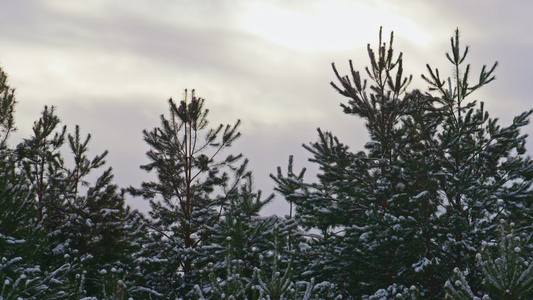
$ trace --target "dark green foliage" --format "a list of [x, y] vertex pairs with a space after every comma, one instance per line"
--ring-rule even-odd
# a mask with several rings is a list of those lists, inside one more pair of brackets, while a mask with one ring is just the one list
[[508, 231], [504, 230], [502, 225], [501, 235], [496, 245], [491, 245], [483, 241], [480, 253], [476, 255], [482, 274], [482, 285], [485, 291], [494, 299], [525, 299], [533, 297], [533, 264], [531, 246], [524, 242], [524, 238], [530, 237], [515, 233], [513, 229]]
[[492, 299], [528, 299], [533, 297], [533, 270], [531, 250], [531, 245], [527, 243], [527, 237], [520, 233], [516, 233], [512, 227], [508, 228], [502, 224], [498, 240], [483, 242], [479, 252], [476, 256], [479, 268], [475, 276], [482, 279], [482, 286], [474, 293], [464, 274], [469, 272], [464, 272], [456, 268], [452, 277], [445, 283], [446, 299], [480, 299], [483, 294], [483, 299], [487, 298]]

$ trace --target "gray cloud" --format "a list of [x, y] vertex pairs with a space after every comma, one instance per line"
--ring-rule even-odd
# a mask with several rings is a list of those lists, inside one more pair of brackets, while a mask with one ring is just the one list
[[[267, 174], [275, 172], [278, 165], [285, 166], [289, 155], [296, 154], [296, 165], [309, 167], [307, 155], [300, 144], [315, 141], [317, 127], [332, 131], [353, 148], [360, 149], [365, 142], [366, 132], [363, 123], [355, 117], [343, 115], [338, 103], [346, 101], [328, 85], [334, 77], [329, 63], [334, 62], [344, 74], [348, 72], [348, 58], [360, 69], [367, 65], [366, 42], [376, 45], [378, 28], [357, 27], [357, 19], [345, 21], [346, 26], [334, 29], [345, 38], [354, 40], [353, 48], [340, 50], [308, 50], [285, 46], [257, 35], [242, 25], [247, 8], [258, 1], [134, 1], [126, 2], [110, 1], [18, 1], [2, 2], [0, 12], [0, 64], [9, 74], [20, 103], [17, 110], [18, 136], [28, 135], [31, 124], [45, 104], [56, 105], [61, 118], [71, 127], [80, 123], [82, 131], [92, 133], [94, 154], [110, 149], [109, 163], [114, 167], [117, 181], [121, 186], [137, 185], [148, 177], [137, 167], [145, 162], [144, 154], [147, 149], [142, 140], [141, 130], [159, 126], [159, 115], [167, 111], [166, 101], [170, 96], [179, 101], [185, 88], [196, 88], [198, 96], [206, 98], [213, 126], [241, 119], [243, 136], [233, 149], [250, 158], [258, 186], [269, 194], [273, 185]], [[485, 101], [494, 114], [506, 121], [531, 106], [527, 89], [530, 79], [529, 70], [533, 62], [527, 57], [533, 45], [526, 28], [532, 28], [529, 13], [533, 5], [526, 1], [503, 3], [496, 1], [436, 1], [408, 0], [404, 1], [364, 1], [356, 2], [401, 18], [409, 26], [393, 28], [389, 20], [384, 20], [386, 37], [391, 29], [396, 31], [396, 51], [405, 53], [406, 71], [417, 78], [413, 87], [425, 87], [418, 75], [425, 72], [425, 63], [449, 71], [444, 54], [449, 48], [449, 38], [457, 26], [463, 33], [463, 41], [472, 46], [471, 61], [475, 70], [498, 59], [500, 66], [497, 73], [498, 80], [474, 97]], [[305, 13], [312, 13], [322, 1], [265, 1], [284, 10]], [[418, 43], [409, 38], [411, 28], [417, 28], [428, 36], [424, 43]], [[287, 207], [280, 198], [266, 213], [287, 213]], [[360, 40], [370, 31], [373, 40]], [[131, 200], [136, 206], [143, 201]], [[339, 0], [339, 3], [356, 3]]]

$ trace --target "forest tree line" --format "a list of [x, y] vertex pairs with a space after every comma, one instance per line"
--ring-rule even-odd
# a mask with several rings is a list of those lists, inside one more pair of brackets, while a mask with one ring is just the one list
[[[313, 156], [309, 161], [320, 169], [316, 179], [305, 179], [305, 168], [297, 171], [290, 156], [288, 166], [272, 174], [276, 193], [291, 204], [291, 215], [263, 217], [260, 211], [274, 198], [274, 194], [265, 196], [253, 186], [253, 174], [244, 155], [231, 152], [232, 143], [240, 137], [239, 123], [210, 127], [205, 101], [190, 90], [179, 103], [169, 99], [169, 114], [161, 115], [159, 127], [143, 131], [143, 139], [149, 146], [148, 163], [139, 167], [155, 176], [155, 180], [143, 182], [140, 186], [120, 187], [113, 183], [113, 171], [106, 163], [107, 151], [96, 155], [88, 153], [91, 136], [75, 126], [73, 130], [64, 125], [52, 106], [44, 108], [29, 137], [11, 145], [10, 136], [15, 130], [15, 94], [4, 71], [0, 71], [0, 299], [444, 299], [531, 299], [533, 295], [533, 163], [525, 148], [527, 135], [520, 133], [533, 112], [529, 110], [516, 116], [508, 127], [500, 125], [471, 94], [495, 79], [496, 63], [473, 76], [466, 61], [469, 47], [460, 47], [458, 29], [450, 40], [451, 49], [446, 55], [453, 74], [446, 76], [430, 65], [422, 76], [428, 87], [426, 91], [408, 88], [412, 77], [404, 75], [402, 54], [393, 53], [393, 34], [386, 43], [380, 30], [378, 47], [368, 46], [369, 66], [360, 71], [349, 61], [350, 75], [341, 75], [334, 64], [332, 88], [347, 99], [341, 105], [344, 113], [364, 119], [369, 139], [364, 148], [354, 151], [332, 133], [318, 129], [318, 140], [302, 146]], [[151, 210], [145, 215], [125, 204], [133, 196], [149, 200]]]

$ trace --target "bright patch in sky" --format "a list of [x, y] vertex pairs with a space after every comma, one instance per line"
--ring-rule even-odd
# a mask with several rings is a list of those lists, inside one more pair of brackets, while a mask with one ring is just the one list
[[297, 11], [267, 3], [255, 3], [249, 7], [245, 20], [245, 27], [253, 33], [275, 43], [300, 50], [316, 50], [320, 51], [345, 50], [364, 45], [375, 39], [378, 28], [382, 26], [387, 30], [392, 30], [419, 45], [427, 43], [428, 35], [416, 27], [407, 19], [389, 12], [384, 8], [373, 8], [361, 4], [339, 1], [324, 1]]

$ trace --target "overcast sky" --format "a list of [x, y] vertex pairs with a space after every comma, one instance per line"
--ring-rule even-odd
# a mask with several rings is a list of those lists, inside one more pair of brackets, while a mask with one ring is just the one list
[[[15, 88], [18, 101], [16, 116], [18, 132], [14, 139], [29, 136], [32, 125], [45, 105], [55, 105], [60, 118], [71, 128], [79, 124], [83, 133], [93, 134], [91, 150], [94, 155], [109, 149], [108, 163], [114, 168], [116, 181], [121, 187], [136, 186], [150, 177], [138, 167], [146, 162], [145, 153], [148, 149], [142, 139], [142, 130], [159, 126], [159, 115], [167, 112], [167, 98], [182, 99], [184, 88], [196, 89], [196, 95], [205, 98], [212, 126], [242, 121], [242, 137], [231, 150], [248, 156], [259, 189], [268, 195], [274, 187], [268, 176], [280, 165], [285, 171], [289, 154], [294, 154], [297, 167], [312, 167], [301, 144], [316, 141], [316, 127], [331, 131], [357, 151], [367, 142], [364, 124], [355, 117], [344, 115], [338, 104], [346, 101], [328, 85], [334, 78], [330, 63], [335, 62], [341, 73], [347, 74], [349, 58], [359, 70], [367, 65], [366, 44], [376, 45], [380, 25], [387, 37], [392, 29], [395, 33], [395, 49], [404, 53], [404, 71], [415, 76], [413, 87], [424, 88], [419, 76], [428, 63], [446, 73], [451, 70], [444, 55], [449, 49], [449, 39], [456, 27], [462, 31], [462, 43], [471, 45], [470, 60], [475, 71], [498, 60], [497, 80], [472, 97], [485, 102], [487, 109], [505, 125], [516, 115], [533, 107], [530, 97], [533, 78], [533, 34], [533, 1], [462, 0], [342, 1], [300, 0], [274, 1], [229, 0], [181, 1], [160, 0], [98, 1], [16, 1], [0, 0], [0, 65], [9, 75], [9, 83]], [[278, 195], [276, 200], [264, 213], [288, 214], [288, 205]], [[129, 199], [129, 203], [144, 210], [149, 206], [142, 199]], [[525, 131], [533, 132], [530, 125]]]

